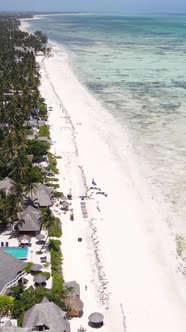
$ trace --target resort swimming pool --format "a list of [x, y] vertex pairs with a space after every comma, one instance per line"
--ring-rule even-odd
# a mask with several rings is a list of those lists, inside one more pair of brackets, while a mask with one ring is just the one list
[[26, 259], [28, 254], [28, 248], [26, 247], [7, 247], [5, 248], [0, 248], [4, 251], [17, 258], [18, 259]]

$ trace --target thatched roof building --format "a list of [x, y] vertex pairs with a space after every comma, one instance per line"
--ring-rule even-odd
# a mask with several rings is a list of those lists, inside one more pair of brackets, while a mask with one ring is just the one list
[[3, 249], [0, 249], [0, 293], [2, 292], [5, 285], [15, 279], [20, 272], [26, 267], [27, 263], [24, 262], [3, 251]]
[[66, 313], [54, 303], [53, 302], [49, 302], [45, 297], [40, 304], [36, 304], [25, 312], [24, 317], [23, 323], [23, 327], [27, 327], [33, 329], [31, 330], [36, 330], [36, 329], [40, 331], [48, 330], [51, 332], [69, 332], [71, 331], [69, 322], [66, 319]]
[[66, 201], [65, 200], [61, 202], [60, 203], [61, 209], [67, 211], [69, 208], [70, 204]]
[[43, 184], [39, 183], [36, 188], [31, 192], [27, 194], [27, 197], [33, 199], [31, 200], [37, 202], [37, 204], [41, 207], [47, 207], [52, 206], [52, 202], [51, 199], [52, 193], [54, 189], [53, 187], [47, 187]]
[[80, 285], [75, 281], [68, 281], [70, 282], [65, 282], [63, 285], [65, 289], [71, 289], [71, 290], [68, 294], [67, 296], [76, 296], [80, 297]]
[[41, 227], [39, 220], [41, 216], [41, 211], [29, 205], [23, 212], [17, 214], [19, 222], [18, 221], [17, 227], [20, 233], [21, 232], [35, 232], [40, 231]]
[[69, 289], [70, 289], [69, 293], [66, 296], [64, 300], [64, 302], [66, 305], [68, 309], [68, 316], [71, 317], [81, 317], [83, 313], [83, 307], [84, 307], [83, 303], [80, 298], [80, 288], [79, 284], [75, 281], [72, 281], [64, 283], [64, 288]]
[[4, 190], [6, 194], [10, 194], [11, 193], [13, 188], [16, 184], [13, 180], [8, 177], [5, 177], [4, 179], [0, 181], [0, 190]]

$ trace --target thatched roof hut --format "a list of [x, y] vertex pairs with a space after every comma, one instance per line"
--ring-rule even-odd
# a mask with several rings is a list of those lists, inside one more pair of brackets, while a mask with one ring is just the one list
[[67, 296], [64, 300], [65, 305], [66, 305], [68, 310], [67, 312], [69, 317], [81, 317], [83, 313], [83, 309], [84, 305], [80, 298], [78, 297]]
[[70, 282], [65, 282], [63, 285], [64, 288], [67, 289], [71, 289], [69, 293], [68, 292], [67, 296], [76, 296], [80, 297], [80, 285], [75, 281], [68, 281]]
[[64, 283], [64, 288], [69, 289], [70, 289], [69, 293], [66, 296], [64, 300], [64, 302], [66, 305], [68, 309], [68, 316], [71, 317], [81, 317], [83, 312], [83, 309], [84, 305], [80, 298], [80, 288], [79, 284], [75, 281], [72, 281]]
[[9, 177], [5, 177], [4, 179], [0, 181], [0, 190], [6, 191], [5, 192], [6, 194], [10, 194], [12, 191], [13, 187], [15, 187], [16, 183], [11, 179]]
[[43, 184], [39, 183], [36, 187], [32, 192], [28, 193], [27, 197], [30, 197], [33, 201], [36, 200], [38, 205], [41, 207], [47, 207], [52, 206], [52, 202], [51, 199], [52, 193], [54, 190], [54, 188], [52, 187], [47, 187]]
[[17, 214], [19, 221], [17, 225], [19, 232], [35, 232], [40, 231], [41, 228], [41, 224], [39, 222], [40, 217], [41, 217], [41, 211], [29, 205], [23, 212]]
[[65, 200], [62, 202], [60, 202], [61, 209], [64, 210], [68, 210], [69, 209], [69, 205], [71, 205], [66, 201]]
[[54, 303], [53, 302], [49, 302], [45, 297], [40, 304], [36, 304], [25, 312], [24, 317], [23, 323], [23, 327], [28, 327], [32, 329], [32, 330], [36, 330], [36, 329], [40, 331], [44, 330], [48, 330], [51, 332], [71, 332], [70, 325], [68, 321], [66, 319], [66, 313]]
[[36, 275], [33, 280], [36, 284], [40, 284], [45, 283], [47, 279], [45, 275], [39, 274], [40, 275]]
[[32, 264], [31, 268], [29, 269], [33, 272], [37, 272], [39, 271], [44, 267], [42, 265], [38, 264]]

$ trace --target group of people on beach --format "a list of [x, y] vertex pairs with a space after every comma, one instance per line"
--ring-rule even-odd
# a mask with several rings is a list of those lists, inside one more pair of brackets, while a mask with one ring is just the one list
[[105, 196], [106, 197], [109, 195], [103, 191], [101, 191], [101, 189], [95, 186], [97, 186], [97, 185], [93, 177], [92, 182], [93, 188], [91, 185], [90, 190], [97, 190], [96, 195], [100, 194]]

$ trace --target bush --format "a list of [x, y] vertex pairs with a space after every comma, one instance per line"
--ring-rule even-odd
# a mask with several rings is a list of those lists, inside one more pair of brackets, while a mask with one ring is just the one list
[[0, 296], [0, 316], [5, 316], [9, 314], [9, 313], [12, 309], [14, 305], [14, 298], [10, 296], [5, 295], [1, 295], [3, 296]]
[[57, 272], [53, 272], [53, 277], [52, 292], [55, 294], [61, 293], [63, 290], [63, 285], [64, 281], [62, 276], [63, 275]]
[[58, 237], [58, 238], [62, 236], [62, 232], [60, 219], [56, 217], [53, 217], [53, 222], [49, 230], [49, 236], [52, 237]]
[[32, 262], [28, 262], [26, 268], [25, 266], [24, 270], [26, 273], [30, 273], [31, 266], [34, 264]]
[[53, 198], [60, 198], [64, 197], [64, 194], [61, 192], [56, 191], [54, 192], [53, 192], [52, 196], [53, 194]]
[[56, 160], [54, 156], [51, 152], [48, 152], [48, 158], [49, 164], [47, 168], [48, 171], [52, 171], [57, 174], [58, 174], [58, 170], [56, 166], [57, 164]]
[[46, 155], [50, 147], [50, 144], [47, 142], [43, 141], [39, 141], [35, 139], [33, 140], [28, 140], [27, 142], [27, 146], [26, 153], [29, 154], [33, 154], [34, 156], [33, 161], [38, 162], [42, 160], [44, 155]]
[[48, 272], [40, 272], [39, 275], [42, 275], [46, 277], [47, 279], [47, 281], [50, 277], [50, 273]]
[[49, 245], [49, 247], [51, 255], [51, 267], [53, 279], [52, 289], [52, 293], [55, 294], [63, 293], [64, 292], [63, 287], [63, 282], [64, 282], [61, 269], [62, 260], [62, 256], [60, 248], [61, 246], [61, 242], [58, 240], [50, 240]]
[[49, 181], [58, 182], [59, 180], [59, 179], [54, 177], [46, 177], [45, 180], [46, 183], [51, 182]]
[[48, 188], [49, 187], [53, 187], [54, 189], [59, 188], [59, 184], [53, 184], [55, 183], [50, 184], [52, 183], [47, 183]]
[[50, 138], [50, 136], [49, 127], [45, 125], [41, 126], [40, 125], [39, 132], [39, 136], [42, 137], [46, 137]]
[[27, 178], [27, 182], [30, 183], [42, 183], [44, 178], [40, 167], [38, 166], [33, 166], [29, 172]]

